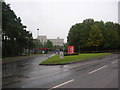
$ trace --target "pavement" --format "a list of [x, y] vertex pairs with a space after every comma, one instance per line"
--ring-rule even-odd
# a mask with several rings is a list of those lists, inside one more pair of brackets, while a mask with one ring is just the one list
[[39, 65], [39, 63], [52, 56], [54, 54], [48, 54], [50, 55], [44, 54], [46, 55], [33, 56], [35, 57], [27, 58], [21, 58], [22, 60], [19, 59], [18, 61], [17, 59], [14, 61], [8, 60], [8, 62], [3, 63], [2, 67], [3, 73], [2, 81], [3, 80], [2, 88], [46, 88], [50, 90], [52, 89], [59, 88], [118, 88], [118, 63], [119, 57], [118, 59], [119, 54], [113, 54], [103, 58], [89, 61], [74, 63], [73, 64], [61, 65], [47, 66]]

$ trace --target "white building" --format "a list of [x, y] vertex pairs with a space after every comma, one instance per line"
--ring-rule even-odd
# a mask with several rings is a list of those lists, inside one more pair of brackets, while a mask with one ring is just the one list
[[53, 44], [54, 47], [56, 45], [63, 46], [64, 42], [64, 39], [60, 39], [58, 36], [57, 39], [47, 39], [47, 36], [41, 36], [43, 35], [37, 37], [39, 38], [37, 38], [43, 45], [46, 41], [47, 43], [47, 40], [50, 40]]
[[56, 45], [63, 46], [64, 42], [64, 39], [60, 39], [58, 36], [57, 39], [47, 39], [50, 40], [53, 44], [54, 47]]
[[43, 45], [46, 41], [47, 43], [47, 37], [45, 36], [38, 36], [37, 40], [38, 39]]

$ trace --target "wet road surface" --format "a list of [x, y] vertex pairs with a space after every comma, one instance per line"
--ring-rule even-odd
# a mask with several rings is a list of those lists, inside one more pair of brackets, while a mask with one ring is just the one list
[[53, 54], [48, 54], [50, 55], [41, 55], [28, 58], [22, 58], [22, 60], [20, 60], [5, 62], [2, 67], [3, 71], [3, 88], [47, 88], [51, 89], [56, 88], [118, 88], [118, 54], [114, 54], [109, 56], [107, 56], [98, 60], [95, 60], [82, 62], [71, 64], [65, 65], [47, 66], [39, 65], [39, 63], [50, 57]]

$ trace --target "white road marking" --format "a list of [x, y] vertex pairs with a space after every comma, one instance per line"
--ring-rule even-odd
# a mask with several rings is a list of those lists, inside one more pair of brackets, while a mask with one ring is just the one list
[[57, 88], [64, 85], [73, 81], [75, 80], [73, 79], [71, 80], [70, 80], [61, 84], [57, 85], [51, 88], [54, 89], [52, 88]]
[[113, 61], [112, 64], [118, 62], [117, 60], [115, 61]]
[[64, 67], [68, 67], [68, 65], [64, 65], [66, 66], [62, 66]]
[[108, 66], [106, 65], [104, 66], [99, 68], [88, 73], [89, 74], [91, 74], [97, 71], [106, 67]]
[[65, 70], [63, 71], [67, 71], [69, 70]]

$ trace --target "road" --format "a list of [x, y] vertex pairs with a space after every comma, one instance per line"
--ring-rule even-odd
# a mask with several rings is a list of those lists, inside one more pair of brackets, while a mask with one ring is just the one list
[[98, 59], [90, 60], [92, 61], [87, 61], [71, 64], [65, 65], [47, 66], [40, 65], [38, 64], [51, 56], [51, 54], [49, 55], [44, 55], [36, 56], [29, 58], [24, 58], [21, 60], [9, 61], [4, 63], [3, 66], [3, 88], [47, 88], [50, 90], [56, 88], [118, 88], [118, 56], [120, 55], [116, 54], [113, 54], [97, 60]]

